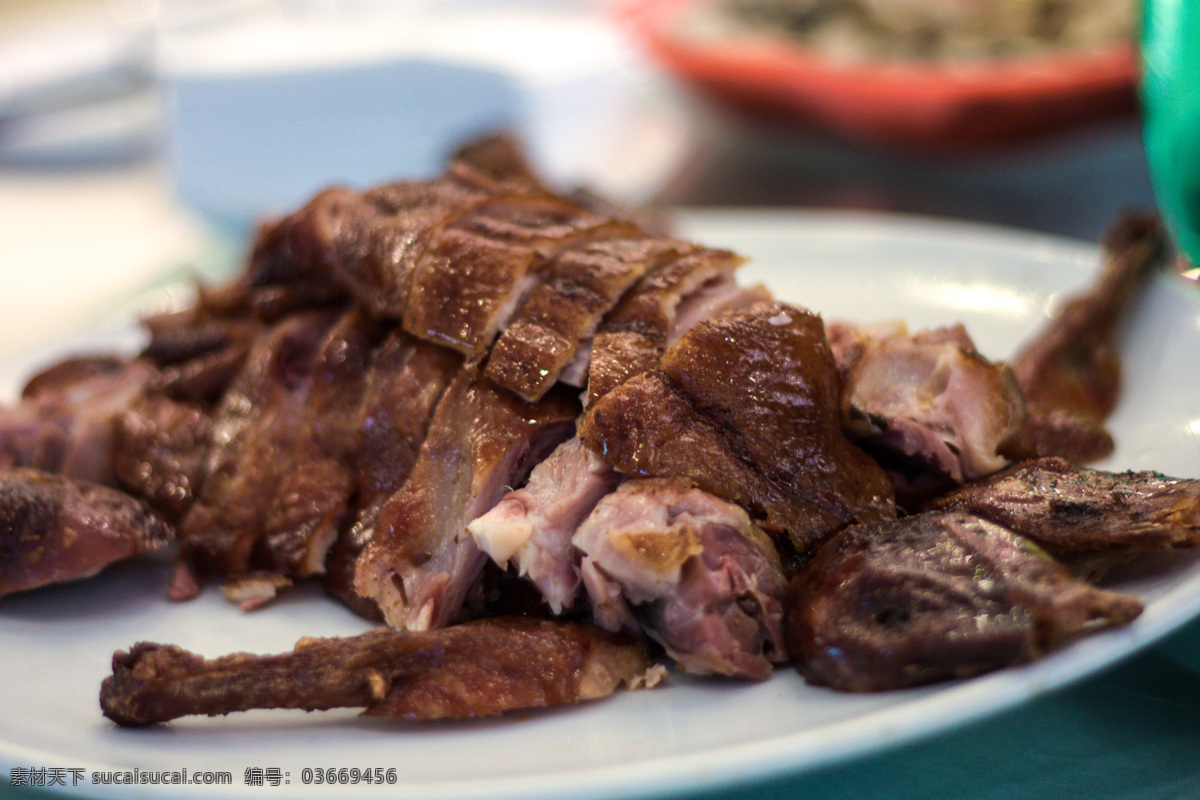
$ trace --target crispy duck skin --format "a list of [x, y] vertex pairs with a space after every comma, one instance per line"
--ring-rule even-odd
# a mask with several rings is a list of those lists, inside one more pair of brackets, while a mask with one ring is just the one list
[[353, 590], [356, 560], [371, 539], [381, 506], [403, 486], [415, 464], [434, 412], [445, 389], [462, 367], [462, 356], [456, 352], [419, 340], [395, 327], [374, 352], [366, 375], [358, 418], [358, 429], [354, 438], [357, 488], [352, 518], [342, 530], [327, 556], [322, 582], [326, 591], [367, 619], [382, 621], [383, 617], [375, 602]]
[[108, 487], [26, 468], [0, 471], [0, 596], [91, 576], [110, 564], [134, 555], [159, 549], [174, 540], [173, 528], [141, 501]]
[[1138, 599], [1097, 588], [1079, 578], [1023, 537], [986, 520], [959, 512], [932, 512], [874, 524], [851, 526], [831, 540], [791, 579], [786, 598], [785, 636], [796, 667], [810, 682], [856, 692], [888, 690], [971, 676], [1032, 660], [1083, 633], [1100, 628], [1128, 624], [1143, 608]]
[[529, 401], [537, 400], [555, 383], [583, 344], [591, 338], [603, 318], [643, 274], [695, 247], [670, 238], [639, 235], [584, 242], [557, 255], [549, 269], [546, 280], [535, 287], [514, 319], [503, 331], [491, 351], [486, 370], [487, 376]]
[[422, 633], [375, 629], [353, 637], [301, 639], [291, 652], [275, 655], [233, 654], [209, 660], [172, 645], [141, 643], [113, 655], [113, 674], [101, 683], [100, 704], [104, 715], [123, 726], [146, 726], [190, 715], [214, 716], [259, 708], [319, 710], [362, 707], [364, 715], [416, 721], [484, 717], [506, 712], [600, 699], [625, 686], [642, 684], [652, 664], [642, 641], [582, 624], [514, 617], [489, 619]]
[[257, 236], [247, 279], [252, 286], [295, 285], [312, 288], [310, 294], [316, 299], [350, 297], [379, 319], [401, 317], [407, 305], [413, 271], [441, 223], [488, 197], [495, 183], [467, 169], [453, 168], [440, 178], [429, 182], [405, 182], [383, 185], [362, 193], [338, 186], [321, 192], [295, 213], [264, 227]]
[[304, 576], [323, 572], [326, 556], [350, 512], [351, 501], [358, 489], [357, 459], [359, 450], [360, 409], [372, 354], [384, 331], [361, 311], [351, 309], [330, 329], [317, 354], [310, 388], [297, 415], [294, 431], [280, 462], [275, 467], [279, 475], [263, 525], [262, 539], [289, 576]]
[[206, 459], [212, 440], [212, 417], [195, 404], [176, 401], [159, 392], [147, 392], [136, 398], [118, 416], [115, 422], [112, 464], [119, 486], [135, 496], [143, 498], [173, 524], [178, 524], [195, 500], [206, 474]]
[[894, 514], [891, 485], [880, 466], [846, 440], [841, 431], [841, 387], [819, 317], [783, 303], [764, 303], [697, 324], [663, 355], [661, 372], [642, 373], [590, 404], [580, 426], [580, 438], [620, 472], [634, 477], [686, 477], [703, 490], [746, 508], [764, 530], [786, 535], [802, 559], [831, 534], [852, 522], [880, 519]]
[[1166, 250], [1166, 233], [1156, 215], [1127, 214], [1117, 219], [1102, 240], [1105, 262], [1095, 282], [1083, 292], [1069, 299], [1043, 328], [1017, 354], [1011, 364], [1027, 405], [1027, 421], [1005, 447], [1015, 461], [1042, 456], [1061, 456], [1078, 463], [1092, 462], [1111, 454], [1113, 441], [1103, 424], [1117, 403], [1120, 389], [1120, 369], [1115, 340], [1118, 327], [1138, 287]]
[[1078, 466], [1060, 458], [1050, 457], [1020, 464], [947, 493], [926, 504], [926, 510], [961, 511], [990, 520], [1032, 540], [1055, 557], [1068, 562], [1095, 578], [1106, 568], [1144, 554], [1170, 548], [1186, 548], [1200, 545], [1200, 480], [1174, 479], [1151, 471], [1115, 473]]
[[588, 402], [592, 403], [633, 376], [656, 368], [674, 328], [679, 307], [684, 298], [700, 290], [705, 284], [727, 279], [745, 260], [728, 250], [696, 248], [651, 270], [628, 291], [600, 323], [592, 342], [588, 380]]
[[592, 238], [637, 235], [641, 233], [633, 224], [598, 215], [549, 193], [522, 192], [489, 198], [447, 224], [434, 237], [413, 272], [410, 294], [403, 322], [406, 330], [422, 338], [458, 350], [471, 357], [482, 357], [528, 295], [544, 277], [555, 254], [574, 243]]

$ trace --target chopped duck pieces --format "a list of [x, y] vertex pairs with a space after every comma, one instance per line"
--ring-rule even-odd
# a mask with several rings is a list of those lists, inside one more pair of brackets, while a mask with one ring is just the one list
[[104, 486], [29, 469], [14, 469], [0, 472], [0, 596], [52, 584], [89, 577], [114, 562], [168, 545], [174, 538], [173, 529], [141, 501]]
[[880, 466], [847, 440], [841, 430], [841, 386], [819, 316], [784, 303], [762, 303], [698, 323], [663, 354], [660, 371], [641, 373], [591, 403], [580, 425], [580, 438], [623, 474], [638, 477], [677, 477], [689, 479], [700, 488], [747, 509], [757, 524], [773, 534], [784, 534], [799, 555], [808, 556], [819, 543], [849, 523], [893, 516], [892, 485]]
[[109, 486], [116, 484], [112, 468], [114, 426], [116, 418], [128, 404], [142, 392], [155, 373], [148, 360], [98, 356], [66, 359], [30, 378], [17, 405], [0, 410], [0, 467], [27, 467]]
[[493, 508], [467, 526], [478, 547], [500, 566], [511, 564], [521, 576], [536, 586], [552, 611], [557, 615], [574, 604], [580, 584], [578, 559], [571, 539], [580, 524], [602, 498], [616, 487], [621, 477], [599, 456], [574, 437], [560, 445], [548, 458], [535, 466], [525, 486], [510, 492]]
[[1200, 546], [1200, 480], [1174, 479], [1150, 471], [1114, 473], [1077, 466], [1059, 458], [1045, 458], [1013, 467], [939, 497], [926, 506], [928, 510], [960, 511], [978, 515], [1032, 540], [1048, 552], [1094, 579], [1109, 567], [1157, 550]]
[[762, 680], [771, 674], [773, 663], [786, 660], [782, 634], [782, 600], [786, 582], [781, 562], [769, 538], [752, 523], [744, 510], [676, 479], [630, 480], [602, 499], [576, 532], [573, 543], [584, 554], [581, 569], [597, 622], [609, 630], [642, 628], [663, 646], [682, 671]]
[[104, 715], [123, 726], [145, 726], [191, 715], [216, 715], [261, 708], [318, 710], [362, 707], [365, 715], [410, 720], [458, 719], [498, 715], [504, 712], [592, 700], [608, 696], [624, 684], [632, 688], [656, 683], [659, 675], [642, 641], [584, 624], [513, 617], [489, 619], [419, 634], [378, 628], [353, 637], [301, 639], [291, 652], [273, 655], [233, 654], [209, 660], [175, 646], [141, 642], [113, 655], [113, 674], [102, 682], [99, 701]]
[[984, 359], [961, 325], [910, 333], [904, 325], [857, 327], [839, 323], [825, 327], [846, 385], [849, 419], [845, 429], [851, 438], [889, 466], [899, 490], [917, 491], [942, 488], [986, 475], [1009, 464], [999, 451], [1003, 442], [1013, 435], [1025, 417], [1021, 393], [1008, 366]]
[[1097, 588], [1077, 577], [1031, 542], [994, 523], [964, 513], [936, 512], [848, 528], [832, 540], [792, 579], [786, 598], [786, 638], [798, 670], [811, 682], [847, 691], [881, 691], [976, 675], [1031, 660], [1087, 631], [1130, 623], [1143, 608], [1138, 599]]
[[402, 629], [419, 630], [451, 624], [460, 616], [469, 591], [474, 587], [487, 560], [466, 527], [502, 499], [508, 487], [520, 485], [532, 468], [572, 435], [579, 407], [573, 393], [551, 392], [538, 403], [527, 403], [468, 369], [455, 377], [441, 398], [412, 471], [404, 485], [381, 506], [372, 538], [356, 560], [354, 586], [359, 595], [375, 600], [389, 625]]

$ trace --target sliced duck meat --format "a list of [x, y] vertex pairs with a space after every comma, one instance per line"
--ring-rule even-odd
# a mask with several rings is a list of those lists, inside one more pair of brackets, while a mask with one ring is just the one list
[[602, 497], [614, 489], [621, 478], [601, 457], [574, 437], [555, 448], [553, 453], [534, 467], [525, 486], [510, 492], [492, 509], [467, 526], [477, 546], [500, 566], [512, 565], [519, 575], [536, 586], [554, 614], [559, 614], [574, 604], [580, 584], [577, 555], [571, 540], [576, 530]]
[[420, 630], [445, 626], [462, 613], [464, 602], [487, 559], [467, 531], [467, 525], [493, 507], [510, 487], [519, 485], [533, 467], [573, 434], [579, 407], [576, 399], [559, 391], [550, 392], [539, 404], [526, 403], [469, 368], [459, 372], [442, 396], [413, 469], [404, 486], [381, 507], [371, 540], [360, 556], [356, 567], [355, 590], [378, 604], [388, 624], [401, 629]]
[[769, 537], [752, 523], [743, 509], [700, 490], [683, 480], [650, 479], [626, 481], [614, 492], [605, 496], [578, 529], [572, 541], [583, 554], [581, 569], [598, 624], [611, 630], [642, 626], [648, 634], [661, 643], [683, 672], [714, 674], [762, 680], [771, 674], [773, 664], [786, 660], [782, 631], [784, 595], [786, 584], [782, 563]]
[[461, 719], [499, 715], [506, 712], [594, 700], [608, 696], [622, 686], [645, 686], [655, 673], [642, 642], [583, 624], [510, 617], [489, 619], [433, 631], [407, 633], [378, 628], [352, 637], [301, 639], [291, 652], [273, 655], [238, 653], [209, 660], [173, 645], [141, 643], [113, 655], [113, 674], [102, 681], [99, 701], [104, 715], [124, 726], [146, 726], [190, 715], [214, 716], [258, 708], [319, 710], [362, 707], [365, 715], [407, 720]]
[[697, 324], [661, 357], [662, 371], [642, 374], [591, 404], [580, 426], [580, 438], [623, 474], [642, 477], [685, 477], [704, 490], [749, 509], [756, 522], [769, 531], [786, 534], [800, 559], [806, 557], [822, 540], [851, 522], [873, 520], [893, 515], [892, 488], [881, 467], [847, 441], [841, 431], [841, 387], [820, 319], [807, 311], [782, 303], [766, 303]]
[[351, 513], [351, 501], [358, 491], [360, 439], [363, 399], [373, 352], [385, 332], [366, 315], [354, 309], [343, 316], [327, 333], [315, 356], [310, 387], [298, 411], [290, 439], [276, 467], [278, 476], [261, 533], [264, 548], [289, 576], [300, 577], [323, 572], [326, 554]]
[[773, 300], [770, 291], [760, 284], [744, 287], [739, 285], [732, 274], [726, 274], [706, 283], [696, 291], [682, 298], [676, 310], [676, 315], [665, 342], [668, 347], [676, 342], [699, 322], [719, 316], [727, 312], [742, 310], [760, 302]]
[[213, 421], [209, 413], [195, 404], [177, 401], [159, 392], [146, 392], [135, 399], [117, 416], [114, 426], [113, 468], [119, 487], [149, 502], [157, 511], [175, 525], [182, 519], [199, 493], [205, 477], [209, 453], [212, 443]]
[[793, 579], [787, 593], [786, 641], [798, 670], [810, 681], [846, 691], [879, 691], [965, 677], [1032, 660], [1083, 633], [1132, 621], [1143, 608], [1137, 598], [1099, 589], [1077, 577], [1029, 541], [994, 523], [961, 512], [919, 514], [897, 520], [852, 526], [827, 543]]
[[640, 233], [635, 225], [592, 213], [553, 195], [529, 192], [491, 197], [442, 227], [414, 271], [410, 296], [404, 319], [405, 329], [417, 337], [458, 350], [471, 357], [481, 358], [549, 268], [550, 260], [558, 251], [582, 240]]
[[[563, 251], [552, 261], [546, 280], [535, 287], [514, 319], [506, 327], [492, 348], [485, 373], [499, 384], [532, 401], [538, 399], [555, 383], [580, 352], [580, 347], [590, 340], [601, 320], [642, 275], [696, 247], [674, 239], [641, 235], [627, 238], [613, 238], [590, 241]], [[586, 378], [587, 360], [574, 369]], [[581, 385], [577, 377], [569, 381]]]
[[701, 290], [706, 284], [721, 282], [744, 263], [744, 259], [727, 250], [697, 248], [650, 271], [629, 290], [613, 310], [602, 320], [592, 341], [588, 386], [588, 404], [592, 403], [633, 376], [656, 368], [673, 330], [680, 303], [684, 298]]
[[145, 388], [155, 375], [155, 367], [147, 360], [102, 355], [68, 358], [44, 369], [28, 381], [17, 404], [0, 411], [0, 467], [27, 467], [109, 486], [116, 486], [116, 477], [112, 468], [114, 423], [117, 417]]
[[922, 496], [992, 473], [1010, 463], [999, 451], [1002, 444], [1014, 434], [1024, 420], [1023, 398], [1008, 366], [982, 357], [961, 324], [910, 333], [903, 324], [860, 329], [840, 322], [825, 326], [845, 383], [848, 404], [847, 435], [889, 468], [903, 504], [907, 495]]
[[143, 319], [141, 323], [150, 335], [150, 341], [141, 353], [159, 367], [152, 384], [156, 390], [183, 402], [214, 405], [238, 373], [253, 342], [263, 330], [262, 322], [246, 313], [236, 316], [222, 316], [209, 313], [200, 305], [182, 311]]
[[435, 409], [446, 387], [462, 367], [462, 355], [419, 340], [395, 327], [374, 352], [363, 386], [357, 441], [357, 490], [353, 520], [343, 528], [327, 558], [322, 582], [325, 590], [367, 619], [382, 620], [381, 614], [373, 601], [358, 594], [353, 587], [356, 560], [370, 539], [382, 504], [403, 486], [413, 468]]
[[326, 311], [311, 311], [290, 316], [260, 337], [215, 412], [211, 447], [202, 490], [180, 525], [179, 536], [183, 557], [203, 576], [227, 578], [262, 570], [298, 575], [299, 564], [285, 564], [283, 555], [264, 547], [263, 531], [279, 480], [281, 467], [286, 460], [313, 380], [322, 343], [339, 315]]
[[489, 196], [492, 188], [461, 179], [461, 174], [453, 170], [435, 181], [390, 183], [363, 193], [340, 187], [324, 190], [298, 211], [265, 228], [258, 234], [249, 274], [252, 285], [298, 285], [315, 287], [314, 292], [324, 291], [329, 299], [349, 296], [376, 318], [399, 318], [406, 310], [413, 270], [441, 224]]
[[1034, 541], [1046, 551], [1094, 579], [1110, 567], [1150, 552], [1173, 548], [1188, 548], [1200, 545], [1200, 480], [1170, 478], [1154, 472], [1109, 472], [1071, 464], [1064, 459], [1051, 457], [1015, 466], [942, 495], [925, 505], [930, 510], [966, 512], [990, 520]]
[[[1048, 323], [1017, 353], [1012, 366], [1028, 407], [1027, 424], [1009, 446], [1015, 459], [1058, 455], [1083, 464], [1109, 455], [1113, 443], [1102, 425], [1116, 405], [1120, 390], [1120, 367], [1116, 344], [1117, 329], [1151, 268], [1167, 250], [1167, 237], [1160, 220], [1154, 215], [1128, 214], [1119, 217], [1106, 232], [1103, 243], [1104, 263], [1092, 285], [1063, 304]], [[1072, 434], [1063, 432], [1072, 419], [1082, 431]]]
[[175, 538], [173, 528], [141, 501], [109, 487], [26, 468], [0, 470], [0, 596], [91, 576], [114, 562], [165, 546]]

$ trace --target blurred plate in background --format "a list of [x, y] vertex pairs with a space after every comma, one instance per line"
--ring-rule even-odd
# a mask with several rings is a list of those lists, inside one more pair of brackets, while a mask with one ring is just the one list
[[996, 58], [948, 61], [833, 58], [781, 32], [777, 35], [736, 26], [710, 24], [717, 4], [693, 0], [631, 0], [622, 7], [625, 18], [655, 58], [682, 79], [725, 104], [775, 122], [844, 136], [855, 140], [922, 151], [958, 151], [987, 148], [1019, 142], [1088, 123], [1132, 115], [1136, 109], [1137, 59], [1133, 43], [1124, 41], [1095, 49]]

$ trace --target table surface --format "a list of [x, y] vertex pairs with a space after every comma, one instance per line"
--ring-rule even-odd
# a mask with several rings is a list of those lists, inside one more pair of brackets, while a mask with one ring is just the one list
[[[727, 797], [887, 798], [891, 800], [932, 797], [983, 800], [1029, 797], [1142, 799], [1200, 797], [1200, 622], [1165, 641], [1085, 681], [999, 715], [906, 746], [758, 787], [755, 793], [732, 791]], [[982, 221], [1095, 241], [1110, 218], [1122, 208], [1154, 205], [1135, 120], [1121, 121], [1002, 153], [951, 158], [894, 154], [762, 127], [699, 110], [691, 152], [654, 198], [659, 204], [701, 206], [773, 206], [872, 209]], [[6, 293], [0, 299], [0, 357], [37, 343], [102, 306], [140, 289], [166, 266], [184, 265], [205, 242], [206, 226], [174, 202], [159, 153], [128, 161], [69, 165], [0, 165], [0, 240], [4, 240]], [[16, 798], [45, 797], [43, 792], [0, 785], [0, 796]]]

